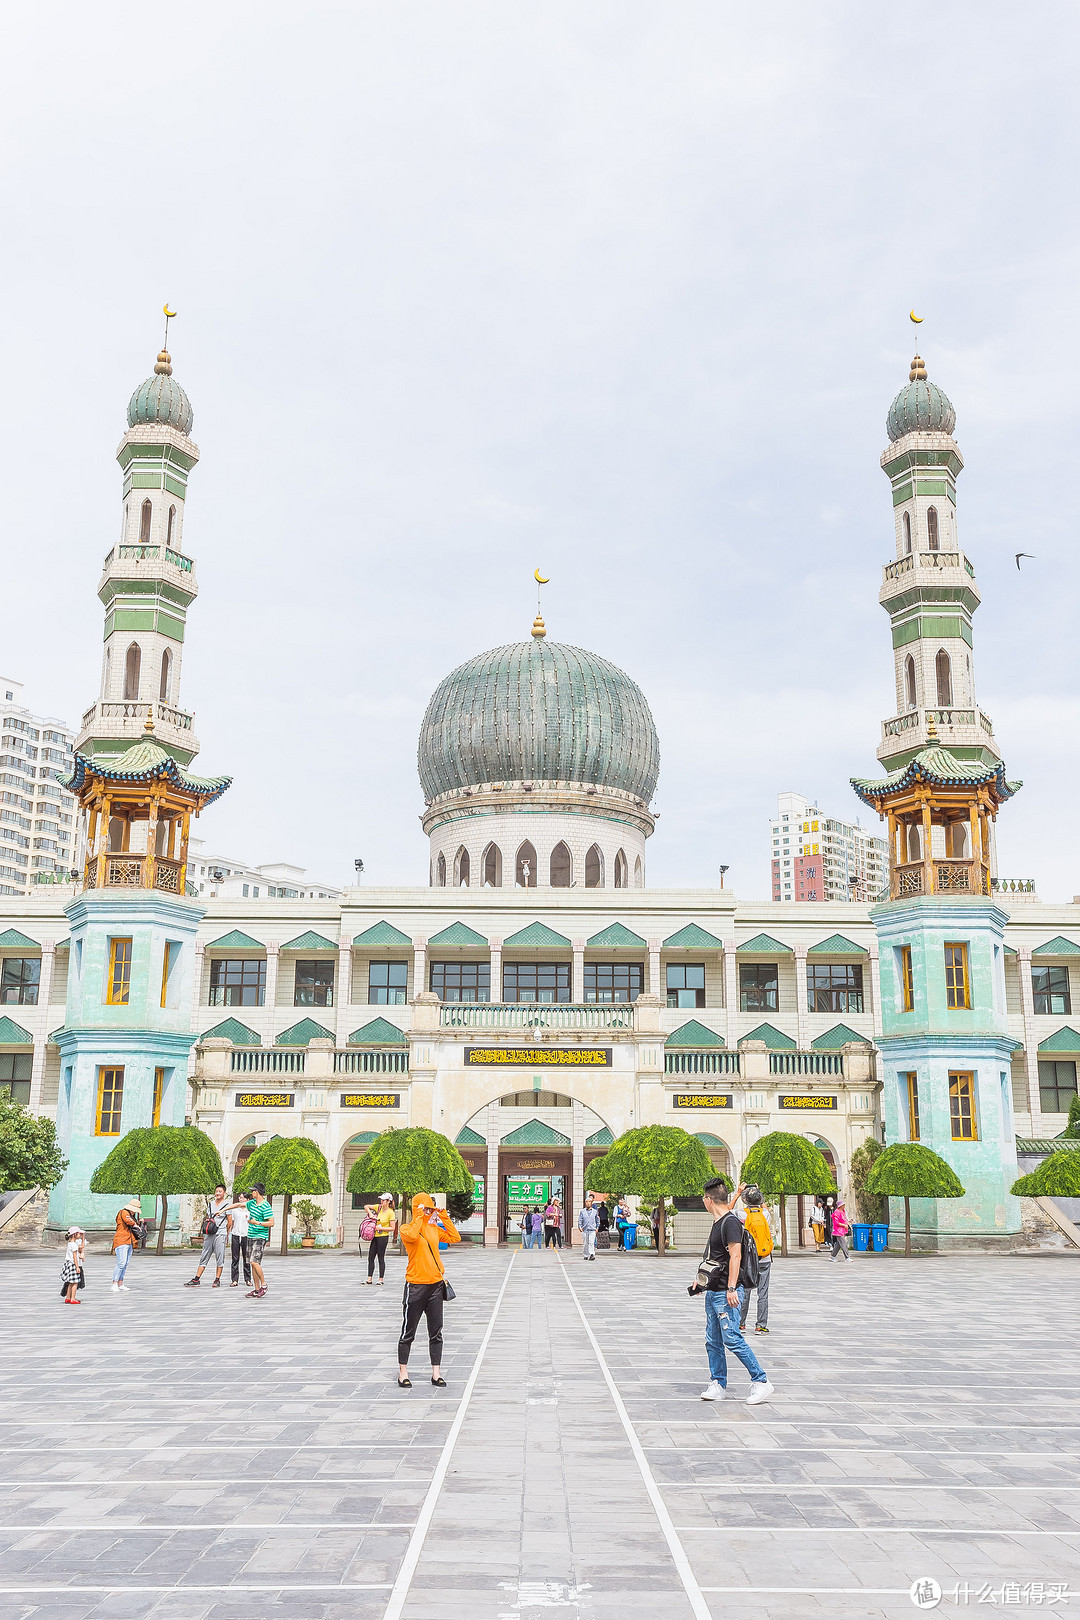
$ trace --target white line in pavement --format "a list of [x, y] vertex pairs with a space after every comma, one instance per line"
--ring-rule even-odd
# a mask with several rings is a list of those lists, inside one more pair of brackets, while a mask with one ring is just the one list
[[1003, 1491], [1011, 1495], [1023, 1492], [1046, 1494], [1053, 1492], [1074, 1492], [1080, 1490], [1080, 1485], [1067, 1485], [1019, 1486], [1006, 1481], [997, 1484], [980, 1485], [948, 1481], [924, 1481], [899, 1483], [815, 1482], [778, 1483], [744, 1482], [725, 1478], [715, 1481], [697, 1479], [686, 1481], [664, 1481], [665, 1489], [673, 1491], [688, 1489], [698, 1491], [702, 1489], [735, 1490], [742, 1492], [792, 1493], [799, 1491], [825, 1492], [855, 1490], [860, 1492], [879, 1491], [915, 1491], [920, 1490], [986, 1492]]
[[142, 1531], [173, 1534], [196, 1531], [204, 1535], [228, 1532], [266, 1531], [297, 1528], [304, 1530], [390, 1531], [411, 1530], [415, 1521], [398, 1523], [364, 1522], [310, 1522], [290, 1519], [260, 1523], [240, 1521], [212, 1526], [192, 1524], [157, 1525], [138, 1522], [111, 1520], [93, 1524], [73, 1524], [62, 1521], [54, 1521], [41, 1525], [0, 1524], [0, 1533], [24, 1533]]
[[250, 1474], [236, 1478], [227, 1478], [216, 1475], [209, 1486], [205, 1474], [189, 1479], [177, 1476], [161, 1475], [149, 1480], [139, 1478], [103, 1479], [96, 1474], [86, 1478], [62, 1480], [48, 1476], [27, 1480], [6, 1479], [0, 1483], [0, 1493], [13, 1489], [28, 1490], [82, 1489], [103, 1486], [127, 1486], [141, 1490], [151, 1486], [167, 1487], [171, 1490], [177, 1487], [201, 1487], [208, 1489], [220, 1486], [249, 1485], [257, 1492], [272, 1486], [287, 1484], [291, 1486], [395, 1486], [403, 1489], [423, 1486], [423, 1480], [403, 1480], [397, 1477], [384, 1479], [356, 1476], [344, 1479], [320, 1477], [309, 1479], [296, 1478], [290, 1475], [262, 1475], [255, 1481]]
[[898, 1535], [976, 1537], [1031, 1537], [1072, 1536], [1080, 1534], [1080, 1528], [1074, 1530], [1012, 1529], [986, 1529], [906, 1526], [776, 1526], [720, 1525], [678, 1527], [684, 1534], [705, 1529], [710, 1534], [722, 1533], [737, 1536], [748, 1534], [786, 1535], [793, 1534], [810, 1534], [818, 1537], [849, 1534], [854, 1535]]
[[61, 1444], [52, 1449], [39, 1446], [0, 1447], [0, 1455], [29, 1454], [46, 1457], [75, 1453], [101, 1454], [135, 1452], [157, 1456], [167, 1453], [206, 1452], [217, 1453], [227, 1450], [231, 1452], [261, 1451], [276, 1449], [298, 1452], [313, 1449], [331, 1452], [352, 1452], [388, 1449], [406, 1452], [423, 1449], [438, 1449], [439, 1441], [421, 1443], [405, 1442], [380, 1445], [361, 1443], [284, 1442], [257, 1442], [250, 1444], [234, 1442], [227, 1438], [219, 1442], [189, 1444], [182, 1441], [134, 1443], [118, 1446]]
[[392, 1589], [384, 1620], [400, 1620], [413, 1578], [434, 1513], [439, 1492], [445, 1479], [451, 1457], [463, 1424], [510, 1277], [517, 1251], [512, 1251], [510, 1258], [452, 1426], [445, 1443]]
[[651, 1502], [696, 1620], [712, 1620], [711, 1610], [695, 1577], [688, 1557], [669, 1514], [600, 1345], [588, 1321], [560, 1254], [559, 1263], [579, 1317], [592, 1346]]
[[212, 1593], [221, 1596], [236, 1592], [296, 1593], [385, 1591], [389, 1589], [390, 1582], [349, 1584], [332, 1583], [299, 1585], [286, 1583], [253, 1585], [229, 1582], [207, 1585], [180, 1583], [172, 1585], [131, 1585], [123, 1584], [101, 1585], [0, 1585], [0, 1595], [31, 1594], [83, 1594], [114, 1593], [159, 1594]]
[[[706, 1443], [698, 1446], [680, 1446], [646, 1445], [644, 1449], [649, 1452], [688, 1454], [701, 1453], [710, 1457], [717, 1454], [730, 1453], [751, 1457], [780, 1457], [797, 1454], [821, 1455], [826, 1450], [830, 1456], [850, 1454], [857, 1455], [871, 1454], [880, 1458], [881, 1449], [872, 1445], [859, 1446], [823, 1444], [797, 1447], [787, 1446], [713, 1446]], [[1036, 1458], [1043, 1461], [1075, 1462], [1077, 1458], [1072, 1454], [1053, 1450], [1037, 1451], [1027, 1449], [1005, 1450], [971, 1447], [938, 1450], [889, 1446], [887, 1450], [889, 1456], [929, 1456], [953, 1459], [999, 1457], [1015, 1457], [1028, 1461]]]

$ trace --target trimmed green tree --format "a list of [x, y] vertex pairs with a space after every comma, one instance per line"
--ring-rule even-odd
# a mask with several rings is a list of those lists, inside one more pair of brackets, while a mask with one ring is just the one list
[[1075, 1139], [1080, 1137], [1080, 1095], [1073, 1098], [1070, 1104], [1066, 1129], [1061, 1135], [1067, 1139]]
[[0, 1093], [0, 1192], [15, 1191], [39, 1187], [47, 1191], [62, 1179], [69, 1162], [61, 1154], [57, 1141], [55, 1122], [33, 1114], [23, 1105], [6, 1093]]
[[586, 1190], [627, 1193], [659, 1202], [658, 1253], [663, 1253], [666, 1245], [666, 1198], [699, 1196], [708, 1180], [720, 1175], [730, 1188], [731, 1180], [715, 1170], [705, 1147], [696, 1137], [679, 1127], [653, 1125], [628, 1131], [614, 1143], [607, 1153], [590, 1164], [585, 1177]]
[[195, 1126], [158, 1126], [132, 1129], [125, 1134], [93, 1173], [89, 1190], [102, 1194], [153, 1196], [162, 1200], [156, 1250], [158, 1255], [163, 1254], [169, 1195], [190, 1194], [211, 1195], [217, 1185], [225, 1185], [219, 1155], [209, 1137]]
[[850, 1185], [858, 1216], [861, 1221], [872, 1223], [887, 1220], [887, 1207], [884, 1200], [867, 1191], [867, 1178], [878, 1157], [885, 1151], [884, 1146], [876, 1137], [870, 1136], [852, 1154], [850, 1164]]
[[746, 1185], [756, 1183], [767, 1201], [777, 1200], [780, 1206], [781, 1222], [781, 1254], [788, 1255], [786, 1197], [792, 1195], [836, 1192], [836, 1186], [826, 1161], [818, 1148], [804, 1137], [791, 1132], [777, 1131], [760, 1138], [750, 1150], [741, 1168], [741, 1180]]
[[471, 1202], [474, 1184], [472, 1175], [462, 1156], [446, 1136], [424, 1127], [397, 1127], [383, 1131], [353, 1165], [346, 1185], [350, 1193], [370, 1192], [377, 1187], [392, 1191], [402, 1199], [401, 1218], [408, 1219], [405, 1203], [417, 1192], [442, 1192], [448, 1195], [468, 1193]]
[[867, 1190], [873, 1195], [904, 1198], [905, 1209], [905, 1256], [911, 1255], [911, 1224], [910, 1201], [912, 1197], [938, 1199], [964, 1196], [965, 1190], [952, 1168], [938, 1155], [922, 1144], [909, 1142], [889, 1145], [878, 1157], [867, 1179]]
[[327, 1194], [332, 1188], [326, 1159], [318, 1145], [308, 1137], [282, 1137], [278, 1136], [263, 1144], [251, 1153], [237, 1179], [238, 1185], [247, 1190], [255, 1183], [264, 1184], [268, 1200], [280, 1195], [283, 1200], [281, 1225], [280, 1254], [288, 1253], [288, 1220], [292, 1198], [298, 1195]]
[[1032, 1172], [1016, 1180], [1010, 1190], [1015, 1196], [1030, 1197], [1080, 1197], [1080, 1153], [1069, 1150], [1055, 1150]]

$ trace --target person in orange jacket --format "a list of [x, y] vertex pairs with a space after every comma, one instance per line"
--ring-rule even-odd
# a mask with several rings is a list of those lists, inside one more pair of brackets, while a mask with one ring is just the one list
[[421, 1315], [427, 1318], [432, 1384], [445, 1389], [446, 1383], [441, 1374], [443, 1310], [446, 1293], [445, 1275], [439, 1252], [439, 1242], [458, 1243], [460, 1237], [445, 1210], [438, 1210], [431, 1195], [421, 1192], [412, 1198], [412, 1220], [400, 1227], [399, 1236], [408, 1256], [404, 1287], [401, 1331], [398, 1346], [398, 1384], [400, 1388], [412, 1388], [408, 1373], [408, 1360]]

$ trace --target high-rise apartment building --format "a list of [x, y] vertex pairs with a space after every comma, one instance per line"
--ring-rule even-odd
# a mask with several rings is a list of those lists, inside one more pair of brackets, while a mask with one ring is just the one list
[[77, 808], [73, 795], [59, 785], [72, 772], [74, 728], [58, 717], [36, 715], [23, 705], [23, 684], [0, 676], [0, 895], [24, 896], [35, 882], [67, 879], [74, 861]]
[[778, 813], [772, 824], [772, 899], [808, 902], [829, 900], [873, 902], [880, 898], [887, 881], [887, 843], [854, 823], [826, 816], [803, 796], [792, 792], [778, 794]]

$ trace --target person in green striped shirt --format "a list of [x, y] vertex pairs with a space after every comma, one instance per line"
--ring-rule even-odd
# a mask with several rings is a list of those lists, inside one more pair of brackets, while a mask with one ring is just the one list
[[250, 1259], [255, 1287], [245, 1296], [249, 1298], [262, 1298], [267, 1294], [267, 1288], [262, 1263], [264, 1247], [269, 1238], [270, 1230], [274, 1223], [271, 1203], [267, 1200], [265, 1186], [257, 1182], [249, 1190], [246, 1206], [248, 1217], [248, 1233], [250, 1245]]

